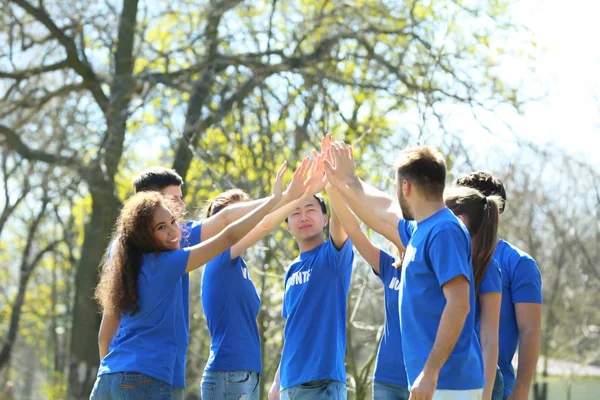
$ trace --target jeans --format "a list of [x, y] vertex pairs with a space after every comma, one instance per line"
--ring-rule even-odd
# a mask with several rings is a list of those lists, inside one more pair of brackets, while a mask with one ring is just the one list
[[338, 381], [328, 380], [317, 380], [290, 387], [282, 390], [280, 393], [280, 400], [347, 400], [347, 391], [346, 384]]
[[503, 400], [504, 394], [504, 383], [503, 376], [499, 368], [498, 367], [495, 380], [491, 399], [494, 400]]
[[408, 400], [410, 396], [410, 393], [407, 387], [402, 386], [389, 383], [381, 382], [374, 382], [373, 387], [373, 400]]
[[259, 388], [260, 376], [257, 372], [245, 371], [224, 372], [218, 371], [204, 371], [203, 377], [201, 383], [201, 396], [202, 400], [259, 400]]
[[155, 400], [172, 400], [172, 386], [167, 383], [143, 374], [132, 372], [117, 372], [119, 373], [104, 374], [98, 377], [95, 383], [90, 396], [90, 400], [132, 400], [136, 399]]

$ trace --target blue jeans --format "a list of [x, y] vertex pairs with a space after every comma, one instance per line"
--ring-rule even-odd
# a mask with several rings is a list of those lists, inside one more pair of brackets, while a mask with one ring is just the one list
[[118, 373], [104, 374], [98, 377], [95, 383], [90, 396], [90, 400], [131, 400], [136, 399], [159, 400], [172, 400], [172, 386], [167, 383], [143, 374], [132, 372], [120, 372]]
[[379, 382], [374, 382], [373, 387], [373, 400], [408, 400], [410, 396], [410, 393], [407, 387], [402, 386], [389, 383]]
[[347, 391], [346, 384], [338, 381], [328, 380], [317, 380], [290, 387], [282, 390], [280, 393], [280, 400], [347, 400]]
[[206, 371], [205, 369], [201, 383], [201, 396], [202, 400], [236, 400], [240, 399], [249, 400], [259, 400], [259, 388], [260, 376], [257, 372], [245, 371], [222, 372], [220, 371]]
[[503, 400], [504, 396], [504, 383], [503, 376], [499, 368], [498, 367], [495, 380], [491, 399], [494, 400]]

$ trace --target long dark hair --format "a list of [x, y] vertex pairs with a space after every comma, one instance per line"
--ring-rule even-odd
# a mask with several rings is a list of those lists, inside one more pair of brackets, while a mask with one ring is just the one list
[[475, 289], [477, 294], [482, 280], [491, 261], [498, 239], [499, 210], [503, 200], [498, 196], [485, 196], [477, 190], [467, 187], [460, 186], [449, 188], [444, 195], [446, 205], [456, 216], [463, 215], [466, 219], [465, 223], [471, 237], [472, 247], [472, 259], [474, 274]]
[[169, 201], [157, 192], [140, 192], [127, 201], [120, 213], [116, 224], [115, 235], [116, 239], [103, 259], [100, 281], [95, 290], [95, 297], [103, 310], [133, 315], [139, 311], [137, 285], [144, 255], [162, 250], [156, 245], [152, 232], [152, 223], [155, 210], [161, 206], [174, 210]]

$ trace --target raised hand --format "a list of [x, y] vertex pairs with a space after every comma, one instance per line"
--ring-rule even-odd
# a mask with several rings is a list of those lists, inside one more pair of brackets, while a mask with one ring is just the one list
[[276, 176], [276, 177], [273, 188], [273, 196], [278, 199], [281, 199], [283, 194], [283, 179], [285, 172], [287, 168], [287, 161], [284, 161], [279, 170]]
[[325, 155], [330, 147], [332, 143], [336, 142], [331, 134], [328, 134], [324, 137], [322, 137], [321, 142], [321, 154]]
[[284, 198], [287, 202], [295, 200], [301, 197], [305, 192], [307, 188], [305, 181], [307, 180], [307, 176], [313, 164], [313, 162], [309, 157], [305, 157], [299, 165], [293, 175], [292, 179], [283, 195]]
[[333, 142], [330, 146], [327, 152], [327, 155], [324, 161], [324, 168], [327, 176], [333, 185], [340, 182], [347, 183], [355, 178], [355, 167], [353, 158], [352, 147], [347, 145], [343, 142]]
[[327, 178], [325, 174], [324, 164], [323, 162], [325, 157], [323, 154], [319, 154], [314, 162], [312, 166], [311, 173], [310, 177], [305, 181], [306, 191], [306, 195], [312, 195], [316, 194], [320, 192], [324, 189], [327, 184]]

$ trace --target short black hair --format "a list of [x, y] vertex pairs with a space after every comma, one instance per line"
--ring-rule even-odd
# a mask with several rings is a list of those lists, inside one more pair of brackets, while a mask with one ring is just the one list
[[455, 183], [456, 185], [461, 186], [469, 187], [477, 190], [485, 196], [499, 196], [503, 199], [499, 211], [501, 214], [504, 210], [507, 197], [503, 182], [489, 173], [482, 171], [478, 171], [467, 174], [458, 178]]
[[[321, 194], [318, 193], [312, 196], [319, 202], [319, 204], [323, 215], [327, 215], [327, 205], [324, 198]], [[288, 223], [288, 217], [286, 217], [285, 222]]]
[[323, 214], [326, 215], [327, 215], [327, 205], [323, 196], [319, 193], [316, 194], [312, 196], [317, 199], [319, 203]]
[[160, 191], [169, 186], [182, 186], [184, 182], [182, 178], [175, 170], [157, 166], [153, 166], [141, 171], [133, 180], [134, 192], [137, 193], [145, 191]]

